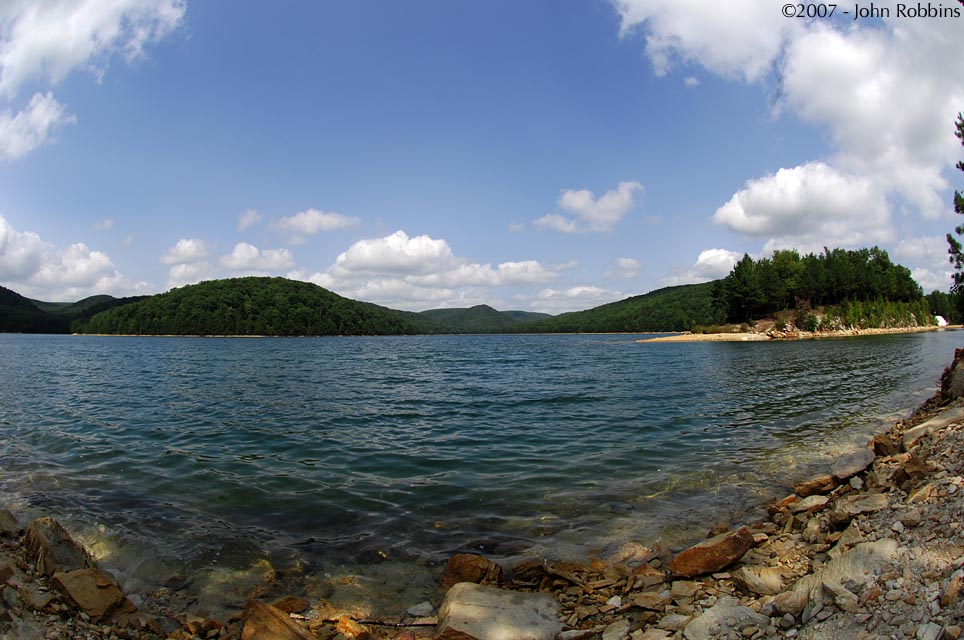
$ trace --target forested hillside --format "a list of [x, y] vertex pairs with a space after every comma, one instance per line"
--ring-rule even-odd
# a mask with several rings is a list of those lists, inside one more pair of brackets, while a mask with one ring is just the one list
[[526, 323], [514, 328], [513, 332], [550, 333], [585, 332], [590, 333], [621, 332], [638, 333], [676, 331], [686, 331], [697, 325], [709, 324], [716, 321], [712, 304], [712, 283], [668, 287], [583, 311], [567, 313], [534, 322]]
[[174, 289], [127, 306], [116, 308], [74, 325], [73, 330], [79, 333], [156, 335], [261, 335], [284, 336], [329, 335], [391, 335], [420, 333], [420, 328], [389, 309], [344, 298], [314, 284], [280, 278], [248, 277], [205, 282]]

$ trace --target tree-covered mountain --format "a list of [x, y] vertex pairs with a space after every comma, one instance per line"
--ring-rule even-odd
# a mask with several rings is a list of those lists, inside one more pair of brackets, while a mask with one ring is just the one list
[[102, 311], [139, 300], [144, 297], [115, 298], [108, 295], [93, 296], [74, 303], [54, 302], [46, 302], [28, 299], [9, 289], [0, 287], [0, 332], [37, 333], [69, 333], [73, 322], [89, 317]]
[[697, 325], [711, 324], [716, 321], [712, 304], [712, 283], [668, 287], [583, 311], [567, 313], [533, 322], [518, 325], [511, 331], [526, 333], [569, 333], [574, 332], [597, 333], [621, 332], [634, 333], [686, 331]]
[[346, 335], [394, 335], [423, 333], [422, 329], [392, 310], [372, 304], [347, 299], [314, 284], [280, 278], [246, 277], [204, 282], [174, 289], [119, 308], [115, 308], [74, 324], [73, 330], [78, 333], [157, 335], [259, 335], [282, 336]]
[[448, 308], [428, 310], [416, 314], [428, 319], [442, 331], [449, 333], [492, 333], [506, 331], [525, 322], [543, 318], [550, 318], [550, 314], [540, 314], [532, 312], [516, 311], [501, 312], [487, 305], [478, 305], [468, 308]]

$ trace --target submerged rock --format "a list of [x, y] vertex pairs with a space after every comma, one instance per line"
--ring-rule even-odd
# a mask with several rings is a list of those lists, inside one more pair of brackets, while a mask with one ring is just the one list
[[876, 455], [872, 447], [863, 447], [855, 451], [839, 457], [832, 466], [832, 473], [835, 478], [841, 481], [847, 480], [853, 476], [864, 471], [874, 462]]
[[516, 592], [469, 583], [460, 583], [453, 586], [447, 593], [439, 611], [436, 640], [552, 640], [562, 629], [563, 625], [559, 618], [560, 607], [558, 601], [548, 594]]

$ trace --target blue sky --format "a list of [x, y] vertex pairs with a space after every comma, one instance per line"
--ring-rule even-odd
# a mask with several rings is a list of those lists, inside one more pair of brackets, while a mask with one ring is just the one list
[[[949, 285], [943, 234], [953, 228], [952, 193], [963, 181], [952, 165], [964, 156], [952, 123], [964, 106], [963, 17], [852, 19], [801, 20], [783, 17], [780, 4], [757, 0], [710, 3], [692, 0], [292, 2], [269, 3], [180, 0], [16, 0], [0, 3], [0, 284], [40, 300], [74, 300], [97, 293], [149, 294], [206, 279], [244, 275], [279, 275], [316, 282], [343, 295], [407, 310], [478, 304], [552, 312], [582, 309], [665, 286], [722, 277], [745, 251], [759, 258], [778, 248], [883, 246], [929, 290]], [[943, 2], [948, 15], [961, 4]]]

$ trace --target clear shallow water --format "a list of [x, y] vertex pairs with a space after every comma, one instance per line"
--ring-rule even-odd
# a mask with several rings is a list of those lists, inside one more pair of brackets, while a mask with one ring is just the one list
[[508, 557], [528, 553], [562, 557], [626, 540], [674, 542], [673, 531], [734, 517], [825, 462], [829, 456], [908, 412], [933, 393], [941, 371], [964, 338], [958, 331], [808, 342], [636, 344], [633, 336], [481, 336], [282, 339], [194, 339], [0, 335], [0, 489], [8, 503], [96, 525], [112, 546], [136, 548], [143, 572], [241, 566], [258, 557], [296, 559], [312, 570], [389, 561], [430, 565], [459, 550], [479, 549]]

